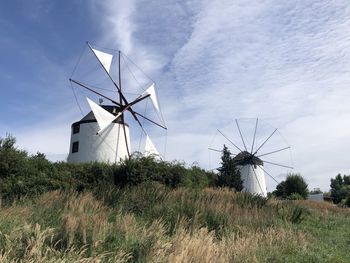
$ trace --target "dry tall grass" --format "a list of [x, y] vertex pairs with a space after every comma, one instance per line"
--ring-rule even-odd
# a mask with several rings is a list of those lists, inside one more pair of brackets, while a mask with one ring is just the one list
[[158, 253], [156, 257], [152, 258], [151, 262], [203, 262], [207, 263], [212, 262], [259, 262], [256, 256], [258, 249], [264, 247], [264, 249], [280, 249], [287, 244], [290, 247], [294, 247], [300, 249], [307, 249], [308, 239], [307, 235], [301, 232], [294, 232], [290, 230], [276, 229], [272, 228], [257, 232], [252, 232], [248, 230], [242, 234], [237, 235], [233, 234], [219, 240], [216, 237], [214, 231], [210, 231], [206, 228], [200, 228], [192, 232], [186, 230], [186, 227], [181, 224], [177, 229], [176, 233], [168, 241], [167, 245], [162, 248], [162, 253]]
[[[24, 217], [9, 227], [0, 223], [0, 262], [268, 262], [268, 258], [264, 259], [264, 254], [285, 249], [289, 251], [301, 251], [307, 249], [309, 243], [312, 238], [303, 232], [276, 226], [278, 211], [269, 203], [263, 200], [252, 200], [240, 193], [233, 193], [226, 189], [219, 190], [209, 189], [194, 192], [186, 189], [169, 190], [161, 189], [158, 191], [169, 191], [165, 194], [157, 193], [161, 197], [152, 207], [148, 207], [146, 211], [142, 211], [142, 207], [137, 207], [137, 213], [129, 210], [127, 198], [119, 206], [109, 207], [98, 200], [90, 193], [79, 194], [54, 191], [43, 195], [36, 200], [34, 204], [10, 207], [0, 212], [0, 222], [7, 218]], [[52, 223], [44, 221], [47, 227], [41, 226], [30, 217], [30, 213], [40, 213], [45, 217], [52, 213], [58, 215], [57, 224], [54, 218], [49, 217]], [[140, 197], [135, 189], [131, 194], [133, 202]], [[175, 220], [172, 232], [170, 229], [172, 220]]]
[[78, 249], [73, 247], [65, 250], [61, 250], [55, 249], [56, 245], [53, 243], [55, 230], [50, 228], [43, 229], [37, 224], [34, 226], [27, 224], [13, 230], [10, 235], [4, 235], [4, 243], [1, 251], [0, 252], [0, 262], [8, 263], [23, 262], [33, 263], [36, 262], [40, 263], [49, 262], [60, 262], [64, 263], [73, 262], [84, 262], [88, 263], [105, 261], [103, 262], [127, 262], [130, 257], [121, 251], [115, 255], [110, 255], [107, 253], [103, 253], [93, 256], [86, 256], [86, 248], [82, 248]]
[[350, 215], [350, 210], [348, 209], [344, 209], [333, 204], [328, 202], [317, 202], [309, 200], [305, 200], [301, 201], [295, 200], [297, 201], [293, 201], [301, 206], [313, 209], [313, 210], [327, 214], [330, 212], [340, 213], [346, 215]]

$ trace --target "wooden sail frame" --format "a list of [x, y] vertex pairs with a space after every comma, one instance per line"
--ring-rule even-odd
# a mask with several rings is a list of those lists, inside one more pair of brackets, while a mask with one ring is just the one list
[[[244, 147], [243, 149], [236, 143], [226, 135], [221, 130], [217, 129], [217, 132], [239, 152], [238, 154], [232, 154], [230, 155], [235, 156], [234, 159], [243, 153], [245, 154], [244, 160], [235, 160], [235, 164], [239, 165], [243, 163], [251, 167], [258, 182], [261, 191], [263, 190], [261, 187], [254, 169], [253, 170], [253, 166], [256, 165], [256, 160], [259, 160], [260, 162], [275, 166], [291, 169], [294, 169], [294, 167], [287, 165], [269, 161], [259, 158], [261, 157], [270, 155], [278, 153], [292, 148], [289, 146], [281, 148], [271, 151], [263, 153], [258, 154], [268, 142], [276, 133], [279, 129], [274, 129], [272, 133], [268, 135], [266, 139], [259, 145], [255, 145], [258, 128], [259, 118], [255, 118], [254, 133], [251, 148], [248, 150], [247, 146], [237, 119], [235, 119], [236, 126], [241, 140]], [[274, 181], [278, 184], [279, 183], [273, 175], [266, 170], [262, 164], [261, 169]], [[218, 152], [223, 152], [218, 149], [210, 146], [208, 149], [209, 151]], [[218, 168], [212, 169], [214, 170]]]
[[[118, 94], [119, 102], [97, 91], [91, 87], [87, 84], [69, 77], [70, 82], [75, 84], [109, 101], [113, 104], [117, 106], [119, 110], [118, 114], [120, 119], [120, 123], [122, 126], [124, 135], [124, 139], [126, 146], [128, 158], [131, 156], [127, 138], [125, 124], [126, 124], [124, 115], [127, 111], [130, 113], [141, 129], [144, 134], [149, 138], [143, 124], [141, 123], [140, 118], [144, 119], [150, 123], [159, 127], [167, 131], [166, 125], [158, 122], [147, 117], [143, 114], [134, 110], [132, 107], [144, 100], [151, 97], [151, 94], [142, 94], [135, 98], [130, 102], [126, 98], [124, 94], [122, 89], [121, 68], [121, 51], [118, 51], [118, 85], [96, 54], [90, 42], [85, 42], [98, 61], [100, 65], [116, 89]], [[118, 136], [120, 134], [118, 131]]]

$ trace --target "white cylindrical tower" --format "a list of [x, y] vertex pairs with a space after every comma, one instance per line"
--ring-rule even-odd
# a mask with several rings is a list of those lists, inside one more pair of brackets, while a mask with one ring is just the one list
[[[92, 111], [79, 121], [72, 124], [71, 129], [70, 151], [67, 160], [70, 163], [76, 163], [93, 162], [95, 161], [109, 163], [114, 163], [128, 157], [127, 144], [130, 150], [130, 141], [129, 128], [126, 123], [122, 124], [120, 118], [114, 121], [104, 130], [98, 134], [99, 126]], [[101, 106], [102, 108], [115, 115], [118, 113], [118, 108], [113, 106]], [[126, 137], [124, 134], [123, 124], [125, 126]], [[127, 141], [126, 144], [125, 137]]]
[[262, 167], [263, 167], [263, 162], [258, 158], [254, 156], [248, 152], [245, 151], [238, 154], [234, 159], [236, 163], [242, 179], [243, 183], [243, 190], [250, 193], [254, 194], [258, 194], [265, 197], [267, 196], [267, 191], [264, 171]]
[[262, 168], [260, 167], [264, 165], [251, 164], [253, 165], [248, 165], [238, 166], [241, 176], [242, 181], [243, 180], [243, 190], [254, 194], [258, 194], [265, 197], [267, 196], [267, 192], [265, 178], [264, 172]]

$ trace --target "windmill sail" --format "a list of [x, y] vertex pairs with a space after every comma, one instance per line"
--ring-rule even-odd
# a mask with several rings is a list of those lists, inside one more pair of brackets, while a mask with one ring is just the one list
[[[152, 80], [132, 61], [119, 51], [110, 49], [100, 48], [87, 42], [89, 58], [93, 59], [94, 65], [82, 65], [83, 74], [78, 75], [89, 76], [86, 81], [73, 80], [74, 71], [69, 81], [75, 85], [99, 97], [107, 100], [107, 104], [102, 105], [92, 99], [86, 98], [90, 108], [89, 112], [80, 121], [73, 123], [72, 128], [71, 139], [70, 156], [69, 160], [73, 162], [99, 161], [112, 162], [118, 162], [125, 158], [130, 158], [131, 154], [130, 135], [129, 126], [125, 120], [133, 121], [141, 128], [142, 132], [140, 136], [144, 136], [145, 155], [159, 154], [155, 146], [147, 134], [144, 127], [144, 122], [155, 125], [165, 130], [167, 130], [160, 108], [155, 87]], [[134, 77], [136, 82], [140, 82], [135, 77], [134, 73], [129, 68], [128, 63], [135, 65], [143, 74], [149, 80], [145, 90], [142, 83], [142, 90], [133, 100], [127, 99], [126, 93], [127, 87], [122, 87], [122, 65], [126, 67]], [[108, 90], [102, 87], [96, 87], [103, 84], [111, 85], [115, 87], [115, 97], [111, 97], [95, 89]], [[147, 113], [148, 107], [148, 98], [150, 98], [153, 105], [150, 109], [153, 113], [151, 118]], [[144, 113], [139, 113], [141, 102], [146, 103]], [[96, 58], [98, 62], [98, 70], [99, 76], [95, 75], [96, 65]], [[119, 82], [114, 80], [114, 76], [118, 76]], [[100, 79], [99, 83], [96, 85], [96, 79]], [[129, 113], [132, 118], [126, 118]], [[157, 117], [157, 121], [152, 119]], [[78, 107], [80, 106], [77, 98]], [[123, 58], [123, 64], [120, 63]], [[112, 74], [116, 69], [116, 73]], [[146, 80], [142, 82], [146, 84]], [[99, 134], [102, 136], [94, 136]]]
[[100, 133], [112, 123], [115, 119], [119, 117], [119, 115], [115, 116], [98, 105], [94, 102], [88, 98], [87, 99], [87, 100], [94, 115], [96, 119], [100, 129], [98, 132], [99, 133]]
[[91, 48], [94, 53], [103, 66], [106, 70], [109, 73], [113, 57], [113, 55], [97, 50], [93, 48]]
[[144, 93], [144, 94], [146, 93], [150, 95], [150, 98], [153, 104], [157, 111], [159, 111], [159, 106], [156, 93], [155, 90], [154, 82]]
[[151, 140], [147, 134], [146, 138], [145, 149], [145, 154], [146, 156], [153, 155], [159, 155], [159, 154], [156, 148]]

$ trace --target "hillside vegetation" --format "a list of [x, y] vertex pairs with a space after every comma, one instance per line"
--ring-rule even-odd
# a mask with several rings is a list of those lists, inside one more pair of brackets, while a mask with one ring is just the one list
[[348, 211], [330, 205], [305, 201], [283, 201], [269, 200], [244, 193], [234, 193], [227, 189], [204, 189], [200, 190], [180, 188], [172, 190], [158, 183], [148, 183], [124, 189], [112, 188], [78, 193], [69, 191], [52, 191], [32, 199], [24, 198], [0, 210], [0, 262], [7, 262], [282, 262], [350, 262], [349, 242], [350, 238], [350, 215]]
[[307, 201], [277, 200], [273, 198], [268, 199], [242, 192], [236, 193], [227, 188], [218, 188], [220, 181], [217, 176], [198, 167], [186, 167], [183, 163], [159, 161], [151, 157], [136, 156], [118, 165], [112, 165], [97, 163], [83, 164], [51, 163], [40, 153], [32, 156], [14, 146], [14, 137], [0, 139], [0, 193], [1, 197], [0, 224], [0, 262], [170, 262], [318, 262], [350, 262], [350, 211], [327, 204]]
[[14, 137], [9, 136], [4, 139], [0, 138], [0, 197], [3, 203], [9, 203], [23, 196], [29, 196], [33, 197], [48, 191], [69, 189], [74, 190], [79, 192], [94, 189], [98, 187], [102, 188], [114, 185], [118, 187], [124, 187], [136, 185], [145, 182], [158, 182], [171, 188], [181, 187], [200, 188], [215, 186], [218, 184], [218, 178], [214, 173], [206, 171], [196, 166], [186, 167], [184, 163], [175, 161], [169, 162], [158, 160], [151, 156], [147, 157], [137, 154], [119, 164], [94, 163], [72, 164], [65, 162], [52, 163], [46, 159], [44, 154], [29, 155], [26, 151], [16, 148], [15, 143], [16, 141]]

